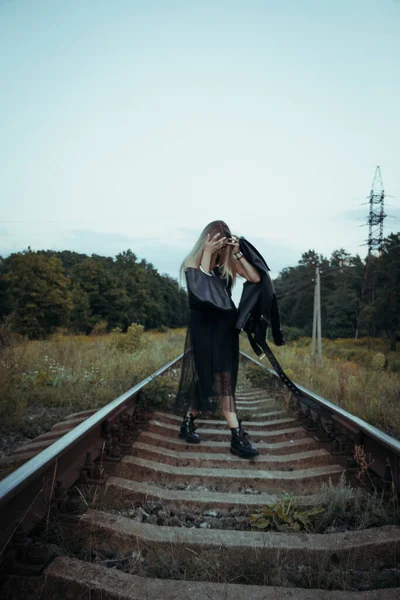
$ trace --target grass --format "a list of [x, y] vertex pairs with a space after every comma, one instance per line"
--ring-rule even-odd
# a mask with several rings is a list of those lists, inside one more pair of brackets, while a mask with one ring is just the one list
[[[1, 418], [11, 424], [18, 424], [28, 408], [35, 404], [46, 406], [69, 406], [73, 411], [105, 404], [182, 352], [185, 330], [171, 330], [164, 333], [136, 331], [128, 343], [118, 334], [94, 336], [56, 336], [46, 341], [11, 344], [0, 352]], [[212, 581], [333, 589], [365, 589], [369, 587], [390, 587], [398, 584], [398, 574], [391, 563], [367, 571], [359, 568], [355, 556], [337, 565], [332, 563], [330, 556], [314, 558], [306, 556], [291, 565], [280, 564], [280, 556], [272, 557], [267, 548], [244, 555], [239, 552], [234, 558], [220, 549], [195, 551], [172, 544], [166, 551], [154, 549], [132, 551], [126, 556], [116, 555], [116, 561], [124, 570], [141, 575], [191, 580], [201, 579]], [[310, 340], [299, 340], [275, 351], [286, 372], [296, 381], [380, 427], [394, 427], [400, 434], [400, 415], [396, 401], [400, 383], [400, 377], [395, 368], [389, 369], [389, 364], [396, 365], [394, 358], [387, 355], [382, 347], [370, 348], [344, 341], [324, 342], [324, 363], [322, 367], [313, 366], [310, 360]], [[367, 499], [350, 488], [343, 480], [339, 485], [328, 484], [322, 487], [319, 502], [326, 509], [316, 530], [322, 532], [331, 526], [338, 530], [357, 529], [395, 522], [398, 517], [397, 504], [388, 505], [383, 497], [377, 494]], [[62, 553], [102, 564], [109, 562], [101, 543], [94, 539], [87, 540], [83, 548], [77, 539], [69, 539], [62, 524], [50, 515], [46, 536], [59, 545]], [[107, 509], [102, 489], [94, 487], [80, 494], [87, 505]], [[265, 377], [260, 369], [241, 369], [241, 376], [253, 372], [253, 385], [271, 385], [271, 377]], [[154, 386], [153, 392], [162, 402], [165, 391]], [[242, 349], [251, 354], [243, 335]]]
[[[26, 342], [19, 340], [0, 349], [0, 416], [3, 427], [16, 428], [26, 421], [28, 412], [38, 406], [51, 410], [60, 407], [76, 411], [99, 407], [109, 402], [182, 352], [184, 344], [185, 329], [169, 330], [163, 333], [154, 331], [145, 332], [134, 325], [129, 334], [114, 333], [94, 336], [55, 335], [47, 340]], [[306, 387], [392, 435], [400, 437], [400, 366], [400, 353], [388, 353], [382, 340], [323, 340], [323, 366], [314, 365], [311, 360], [311, 339], [302, 338], [274, 350], [288, 376]], [[251, 372], [254, 385], [268, 384], [258, 368], [253, 370], [245, 366], [244, 374]], [[254, 356], [245, 337], [241, 335], [241, 349]], [[160, 395], [156, 385], [152, 385], [153, 395]], [[161, 398], [160, 410], [164, 402]]]
[[[396, 371], [400, 353], [387, 353], [381, 340], [370, 340], [370, 348], [365, 340], [323, 340], [323, 362], [321, 366], [314, 364], [311, 358], [311, 339], [304, 338], [281, 347], [272, 348], [288, 376], [298, 383], [382, 430], [396, 437], [400, 437], [400, 370]], [[259, 371], [248, 366], [247, 370], [255, 385], [262, 385], [262, 377]], [[250, 348], [246, 338], [241, 336], [241, 349], [252, 357], [257, 358]], [[264, 385], [270, 385], [270, 379], [267, 375], [264, 379]], [[260, 361], [268, 367], [272, 367], [267, 359]]]
[[32, 341], [12, 344], [0, 350], [0, 415], [3, 426], [18, 427], [22, 422], [27, 412], [35, 406], [58, 407], [62, 406], [77, 411], [103, 406], [155, 371], [168, 361], [176, 357], [183, 349], [185, 330], [169, 330], [165, 333], [149, 331], [138, 336], [135, 331], [135, 346], [121, 344], [121, 340], [126, 334], [113, 334], [97, 336], [79, 336], [55, 335], [46, 341]]

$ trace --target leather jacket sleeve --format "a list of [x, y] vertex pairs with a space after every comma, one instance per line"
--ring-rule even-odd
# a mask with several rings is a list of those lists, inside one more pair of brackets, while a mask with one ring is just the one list
[[274, 286], [269, 273], [270, 269], [262, 256], [252, 244], [242, 237], [239, 242], [240, 251], [242, 252], [248, 262], [257, 270], [260, 275], [260, 282], [256, 283], [246, 281], [243, 286], [243, 290], [238, 310], [238, 317], [236, 327], [249, 333], [251, 331], [253, 336], [266, 338], [267, 326], [270, 325], [274, 341], [276, 345], [284, 345], [284, 340], [280, 322], [280, 318], [277, 300]]

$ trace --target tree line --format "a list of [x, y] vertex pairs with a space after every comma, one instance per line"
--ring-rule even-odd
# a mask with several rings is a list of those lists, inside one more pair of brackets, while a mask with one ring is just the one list
[[274, 282], [279, 302], [279, 306], [283, 323], [289, 328], [289, 335], [295, 336], [299, 335], [310, 336], [312, 331], [315, 269], [319, 266], [321, 274], [321, 309], [323, 336], [330, 338], [346, 338], [368, 336], [387, 336], [394, 350], [400, 327], [400, 232], [385, 237], [380, 253], [371, 254], [363, 261], [358, 255], [352, 256], [343, 249], [335, 250], [329, 259], [311, 249], [304, 253], [296, 266], [284, 268]]
[[143, 259], [139, 260], [131, 250], [123, 251], [114, 258], [94, 254], [90, 256], [70, 251], [33, 251], [29, 249], [0, 259], [0, 315], [5, 318], [8, 314], [13, 331], [27, 336], [32, 339], [42, 338], [60, 328], [66, 328], [72, 332], [89, 334], [100, 322], [109, 330], [119, 328], [124, 332], [131, 323], [139, 323], [146, 328], [179, 327], [187, 323], [187, 296], [185, 291], [179, 288], [176, 280], [164, 274], [159, 274], [152, 264]]
[[[29, 249], [0, 259], [0, 317], [10, 316], [13, 330], [33, 339], [43, 337], [61, 327], [73, 332], [88, 334], [101, 323], [109, 330], [116, 328], [126, 331], [131, 323], [139, 323], [146, 328], [179, 327], [188, 323], [187, 293], [179, 288], [176, 280], [158, 272], [152, 264], [143, 259], [139, 260], [131, 250], [123, 251], [114, 258], [93, 254], [89, 256], [70, 251], [33, 251]], [[330, 338], [373, 337], [387, 335], [394, 350], [400, 327], [400, 232], [386, 237], [380, 253], [363, 259], [351, 255], [343, 249], [335, 250], [329, 259], [313, 250], [303, 253], [297, 265], [284, 268], [274, 281], [279, 301], [279, 307], [288, 338], [312, 335], [315, 268], [319, 266], [321, 273], [321, 307], [323, 336]]]

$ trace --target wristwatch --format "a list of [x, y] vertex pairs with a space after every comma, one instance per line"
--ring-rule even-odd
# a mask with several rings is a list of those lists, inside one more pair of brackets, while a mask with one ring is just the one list
[[244, 257], [243, 253], [239, 251], [239, 252], [234, 253], [235, 258], [238, 260], [239, 260]]

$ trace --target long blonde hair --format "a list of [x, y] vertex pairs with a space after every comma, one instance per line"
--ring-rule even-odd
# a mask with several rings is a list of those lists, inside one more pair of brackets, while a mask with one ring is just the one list
[[[215, 234], [220, 233], [220, 237], [232, 238], [232, 235], [228, 226], [224, 221], [217, 220], [210, 223], [204, 228], [192, 249], [183, 261], [180, 270], [180, 281], [182, 282], [184, 278], [184, 272], [185, 268], [190, 267], [198, 268], [200, 265], [207, 236], [210, 235], [210, 240]], [[233, 250], [232, 245], [227, 245], [211, 257], [212, 259], [211, 267], [219, 266], [222, 278], [228, 281], [230, 277], [233, 285], [236, 278], [236, 272], [234, 267]], [[214, 264], [218, 261], [218, 265]]]

